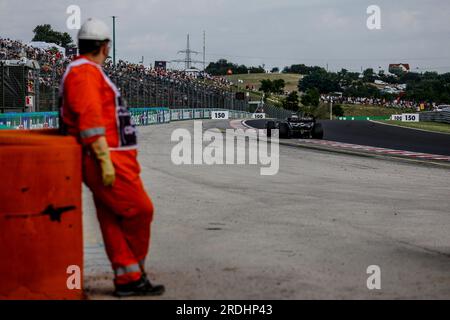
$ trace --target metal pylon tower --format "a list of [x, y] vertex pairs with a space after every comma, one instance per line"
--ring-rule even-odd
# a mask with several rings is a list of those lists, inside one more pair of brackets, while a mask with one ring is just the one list
[[185, 69], [189, 69], [191, 68], [193, 63], [203, 63], [203, 61], [193, 60], [192, 58], [192, 54], [197, 54], [201, 53], [190, 49], [190, 37], [188, 33], [187, 35], [187, 45], [185, 50], [178, 51], [178, 54], [185, 54], [185, 59], [183, 60], [173, 60], [170, 62], [184, 62], [185, 64]]

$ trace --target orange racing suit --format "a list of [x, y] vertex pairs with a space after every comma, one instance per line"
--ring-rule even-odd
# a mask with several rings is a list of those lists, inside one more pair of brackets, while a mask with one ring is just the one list
[[[101, 66], [80, 55], [69, 64], [63, 77], [60, 88], [60, 127], [63, 132], [77, 137], [84, 147], [83, 158], [83, 180], [92, 192], [107, 254], [114, 270], [116, 284], [124, 284], [138, 280], [142, 276], [144, 261], [148, 251], [150, 242], [150, 227], [153, 217], [153, 203], [145, 191], [140, 176], [140, 168], [137, 158], [137, 147], [136, 130], [127, 107], [123, 105], [123, 100], [118, 89], [103, 71]], [[110, 150], [110, 156], [116, 172], [116, 178], [113, 187], [105, 187], [102, 181], [101, 168], [93, 153], [89, 150], [89, 145], [101, 136], [105, 136]]]

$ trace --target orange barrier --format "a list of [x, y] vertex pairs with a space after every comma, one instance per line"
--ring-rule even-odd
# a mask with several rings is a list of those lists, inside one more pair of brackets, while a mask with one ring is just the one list
[[81, 184], [81, 147], [73, 137], [59, 136], [55, 130], [38, 130], [34, 131], [0, 131], [0, 299], [79, 299], [83, 298], [82, 289], [83, 256]]

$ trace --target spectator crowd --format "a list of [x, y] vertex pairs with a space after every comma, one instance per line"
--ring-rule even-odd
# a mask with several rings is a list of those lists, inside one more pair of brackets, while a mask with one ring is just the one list
[[[110, 58], [103, 67], [105, 71], [117, 85], [130, 104], [136, 106], [159, 106], [200, 107], [205, 106], [216, 107], [235, 106], [232, 102], [227, 100], [232, 99], [231, 83], [224, 78], [212, 76], [204, 72], [188, 72], [158, 68], [147, 67], [141, 64], [134, 64], [120, 59], [115, 66]], [[56, 90], [66, 67], [74, 57], [67, 57], [55, 48], [49, 49], [37, 48], [15, 40], [0, 38], [0, 60], [21, 60], [26, 59], [35, 60], [40, 64], [39, 83], [43, 88], [39, 91], [43, 93], [49, 90]]]
[[[322, 94], [320, 97], [321, 102], [326, 103], [332, 102], [335, 104], [360, 105], [373, 105], [383, 107], [388, 107], [404, 109], [410, 109], [416, 111], [420, 111], [420, 103], [414, 101], [406, 100], [399, 98], [392, 100], [388, 100], [384, 98], [377, 98], [355, 97], [349, 97], [330, 95], [326, 95]], [[435, 103], [423, 103], [424, 110], [433, 110], [435, 107]]]
[[0, 38], [0, 60], [14, 60], [29, 59], [38, 61], [41, 69], [40, 74], [39, 83], [47, 86], [51, 86], [53, 82], [61, 78], [67, 65], [71, 61], [65, 55], [57, 50], [47, 50], [24, 44], [22, 42], [14, 40]]
[[[145, 106], [190, 107], [196, 108], [207, 107], [235, 107], [234, 102], [227, 100], [232, 99], [232, 83], [223, 77], [213, 76], [201, 71], [193, 72], [147, 67], [142, 64], [134, 64], [120, 59], [115, 66], [109, 58], [103, 67], [105, 71], [117, 85], [131, 106]], [[48, 102], [49, 99], [54, 99], [55, 95], [51, 91], [57, 89], [65, 69], [75, 56], [67, 56], [55, 48], [44, 49], [31, 46], [16, 40], [0, 38], [0, 60], [21, 60], [26, 59], [35, 60], [40, 64], [39, 80], [42, 104], [55, 106], [55, 101]], [[420, 104], [414, 101], [405, 100], [400, 98], [392, 100], [381, 98], [350, 97], [326, 95], [321, 95], [320, 100], [325, 103], [332, 101], [337, 104], [370, 105], [399, 108], [408, 108], [414, 110], [420, 109]], [[432, 110], [435, 106], [429, 103], [424, 103], [425, 110]]]

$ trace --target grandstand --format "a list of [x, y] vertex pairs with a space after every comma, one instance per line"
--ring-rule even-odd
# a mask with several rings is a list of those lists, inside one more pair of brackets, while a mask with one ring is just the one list
[[[202, 72], [197, 75], [191, 75], [181, 71], [150, 68], [140, 64], [133, 64], [119, 59], [115, 66], [109, 58], [104, 67], [105, 71], [115, 83], [130, 107], [156, 107], [181, 108], [223, 108], [237, 110], [247, 110], [249, 101], [237, 99], [230, 82], [220, 77], [214, 77]], [[73, 56], [66, 57], [57, 50], [37, 48], [15, 40], [0, 38], [0, 60], [36, 60], [40, 67], [34, 80], [38, 84], [35, 100], [35, 111], [57, 111], [57, 98], [59, 83], [66, 67], [73, 58]]]

